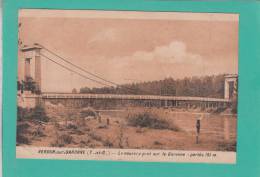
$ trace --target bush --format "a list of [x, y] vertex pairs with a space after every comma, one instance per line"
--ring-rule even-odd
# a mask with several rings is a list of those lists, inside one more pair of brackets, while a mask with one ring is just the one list
[[109, 148], [113, 147], [113, 143], [108, 140], [105, 140], [103, 143], [103, 144], [105, 147], [109, 147]]
[[101, 125], [96, 128], [100, 129], [107, 129], [109, 127], [106, 125]]
[[35, 108], [29, 109], [25, 108], [17, 107], [17, 117], [18, 121], [20, 121], [24, 119], [29, 119], [36, 120], [44, 122], [48, 122], [49, 118], [46, 114], [45, 110], [44, 108], [40, 106], [36, 106]]
[[66, 144], [71, 144], [73, 139], [71, 135], [64, 134], [62, 135], [58, 138], [62, 140], [60, 141], [62, 141]]
[[16, 141], [17, 144], [29, 144], [30, 142], [28, 138], [26, 137], [25, 136], [26, 133], [28, 133], [28, 128], [30, 127], [29, 124], [18, 124], [17, 126]]
[[90, 108], [86, 108], [80, 112], [80, 117], [83, 118], [91, 116], [91, 117], [95, 117], [96, 119], [97, 114], [94, 109]]
[[41, 127], [39, 127], [31, 133], [33, 137], [42, 137], [46, 135], [44, 134], [43, 131]]
[[71, 124], [72, 123], [68, 124], [66, 128], [69, 129], [74, 129], [74, 130], [78, 129], [77, 125]]
[[33, 111], [31, 119], [32, 118], [36, 120], [38, 120], [44, 122], [48, 122], [49, 119], [48, 116], [47, 116], [44, 108], [39, 106], [36, 106]]
[[26, 116], [26, 109], [19, 107], [17, 107], [17, 117], [18, 121], [21, 121], [24, 117], [25, 114]]
[[162, 145], [162, 143], [158, 141], [154, 141], [154, 143], [152, 144], [157, 145]]
[[30, 144], [30, 142], [28, 138], [22, 135], [18, 134], [17, 133], [16, 141], [17, 145], [22, 144], [26, 144], [26, 145]]
[[63, 147], [68, 144], [71, 144], [73, 141], [73, 137], [71, 135], [65, 134], [61, 134], [63, 135], [59, 135], [56, 139], [55, 142], [51, 144], [51, 146], [56, 147]]
[[87, 134], [94, 140], [98, 141], [102, 141], [102, 137], [98, 135], [97, 135], [92, 132], [92, 133]]
[[236, 142], [223, 142], [219, 144], [218, 145], [218, 149], [216, 150], [221, 151], [231, 151], [236, 152], [236, 146], [237, 146]]
[[179, 129], [175, 126], [174, 126], [167, 121], [159, 117], [159, 115], [153, 114], [149, 112], [145, 112], [143, 113], [139, 113], [132, 115], [131, 114], [128, 118], [128, 125], [136, 127], [141, 127], [141, 128], [145, 127], [155, 129], [166, 129], [178, 131]]

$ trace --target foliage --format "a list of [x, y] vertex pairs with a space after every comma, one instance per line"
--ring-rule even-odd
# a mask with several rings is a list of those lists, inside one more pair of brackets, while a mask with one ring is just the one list
[[23, 123], [25, 124], [18, 124], [17, 126], [16, 139], [16, 143], [19, 144], [28, 144], [30, 143], [29, 139], [24, 135], [27, 133], [28, 133], [29, 124]]
[[31, 109], [25, 108], [17, 107], [17, 115], [18, 121], [25, 119], [31, 119], [44, 122], [48, 122], [49, 118], [46, 114], [45, 110], [44, 108], [40, 106], [36, 106], [36, 107]]
[[16, 142], [18, 145], [21, 144], [28, 144], [26, 145], [30, 144], [30, 142], [28, 138], [20, 134], [17, 134], [16, 138]]
[[32, 118], [33, 118], [40, 121], [47, 122], [49, 120], [48, 116], [47, 116], [44, 108], [40, 106], [36, 106], [33, 111]]
[[95, 88], [89, 89], [91, 88], [85, 87], [80, 89], [80, 93], [111, 94], [136, 94], [157, 95], [161, 95], [184, 96], [192, 96], [211, 97], [222, 98], [224, 91], [224, 74], [216, 75], [200, 77], [194, 77], [179, 79], [167, 78], [163, 80], [136, 83], [121, 85], [117, 87], [109, 87]]
[[158, 141], [154, 141], [153, 144], [156, 145], [164, 145], [162, 143]]
[[17, 90], [21, 90], [22, 92], [25, 91], [31, 91], [33, 93], [40, 94], [40, 90], [37, 88], [36, 83], [33, 79], [32, 77], [26, 77], [25, 82], [23, 79], [20, 83], [20, 81], [17, 81]]
[[31, 112], [28, 110], [28, 109], [20, 107], [17, 107], [17, 117], [18, 121], [22, 121], [20, 120], [27, 118], [29, 113]]
[[109, 147], [109, 148], [113, 147], [113, 143], [108, 140], [105, 140], [103, 143], [103, 144], [105, 147]]
[[26, 77], [25, 81], [21, 81], [23, 82], [24, 89], [30, 91], [34, 92], [36, 89], [36, 83], [33, 79], [32, 77]]
[[169, 123], [167, 120], [160, 118], [160, 116], [156, 114], [153, 114], [149, 112], [140, 112], [142, 113], [133, 114], [128, 116], [128, 125], [136, 127], [141, 127], [141, 128], [145, 127], [155, 129], [167, 129], [177, 131], [179, 130], [177, 126], [173, 126], [175, 125]]
[[93, 140], [98, 141], [102, 141], [102, 137], [98, 135], [96, 135], [96, 134], [92, 132], [88, 134]]
[[235, 152], [236, 151], [237, 143], [235, 142], [222, 142], [218, 144], [218, 149], [216, 150], [221, 151], [231, 151]]
[[72, 91], [73, 94], [76, 94], [77, 93], [77, 89], [75, 88], [73, 88]]
[[80, 117], [82, 118], [89, 117], [87, 116], [95, 117], [96, 119], [97, 114], [95, 110], [91, 108], [87, 108], [83, 109], [80, 113]]
[[51, 144], [51, 146], [56, 147], [64, 147], [65, 145], [73, 143], [73, 137], [70, 135], [66, 134], [62, 134], [57, 136], [55, 141]]
[[74, 130], [78, 129], [77, 125], [73, 124], [69, 123], [71, 124], [68, 124], [66, 128], [69, 129], [74, 129]]

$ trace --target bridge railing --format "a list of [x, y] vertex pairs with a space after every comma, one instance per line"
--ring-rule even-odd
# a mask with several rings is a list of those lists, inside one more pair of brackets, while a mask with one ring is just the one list
[[201, 97], [197, 97], [177, 96], [170, 96], [150, 95], [133, 95], [113, 94], [82, 94], [64, 93], [42, 93], [42, 98], [48, 99], [70, 99], [68, 98], [75, 99], [121, 99], [140, 100], [170, 100], [175, 101], [173, 100], [182, 101], [197, 101], [216, 102], [230, 102], [230, 100], [228, 99], [215, 98]]

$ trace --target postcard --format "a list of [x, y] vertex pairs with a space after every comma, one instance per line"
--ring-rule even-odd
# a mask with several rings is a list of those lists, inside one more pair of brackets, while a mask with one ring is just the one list
[[17, 158], [93, 160], [103, 160], [171, 162], [236, 163], [238, 84], [238, 44], [239, 14], [217, 13], [150, 12], [123, 11], [21, 9], [19, 13], [19, 24], [17, 94], [17, 123], [16, 154]]

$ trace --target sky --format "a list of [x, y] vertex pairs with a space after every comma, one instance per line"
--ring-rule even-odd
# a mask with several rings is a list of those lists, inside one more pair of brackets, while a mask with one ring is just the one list
[[[19, 31], [19, 36], [23, 44], [30, 45], [37, 43], [42, 45], [73, 63], [85, 69], [90, 72], [108, 80], [120, 84], [148, 81], [159, 80], [169, 77], [177, 79], [186, 77], [201, 76], [226, 73], [229, 74], [238, 74], [238, 16], [227, 14], [172, 13], [150, 12], [129, 12], [97, 11], [84, 11], [26, 10], [22, 10], [19, 17], [19, 21], [22, 25]], [[105, 86], [82, 77], [69, 71], [42, 57], [42, 91], [51, 92], [57, 91], [62, 92], [70, 92], [74, 88], [78, 89], [85, 86], [92, 88]], [[43, 54], [67, 66], [64, 62], [42, 50]], [[75, 68], [76, 71], [90, 78], [95, 78]]]

